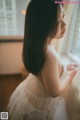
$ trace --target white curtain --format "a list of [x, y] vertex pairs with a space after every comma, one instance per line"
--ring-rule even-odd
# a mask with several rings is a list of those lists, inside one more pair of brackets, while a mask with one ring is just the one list
[[[72, 19], [73, 11], [77, 5], [78, 4], [71, 4], [67, 3], [69, 4], [64, 4], [64, 9], [66, 13], [66, 22], [65, 20], [66, 24], [66, 32], [63, 38], [58, 40], [53, 40], [53, 45], [54, 45], [56, 49], [59, 53], [60, 54], [63, 48], [63, 45], [65, 48], [64, 43], [65, 41], [66, 43], [65, 44], [69, 43], [68, 42], [68, 40], [70, 33], [70, 25], [72, 21], [71, 22]], [[73, 0], [69, 0], [67, 1], [71, 1]]]
[[[67, 93], [64, 93], [65, 98], [66, 102], [66, 106], [69, 114], [70, 120], [80, 120], [80, 66], [76, 75], [72, 81], [72, 82], [69, 86], [66, 92]], [[78, 4], [66, 4], [65, 6], [65, 10], [67, 14], [66, 17], [66, 25], [67, 23], [66, 27], [67, 29], [65, 35], [62, 39], [58, 40], [54, 40], [53, 43], [56, 49], [59, 53], [60, 55], [63, 49], [64, 46], [66, 50], [68, 46], [65, 46], [65, 44], [67, 45], [70, 41], [71, 27], [72, 27], [71, 25], [72, 21], [72, 17], [75, 13], [74, 14], [74, 9], [78, 8]]]

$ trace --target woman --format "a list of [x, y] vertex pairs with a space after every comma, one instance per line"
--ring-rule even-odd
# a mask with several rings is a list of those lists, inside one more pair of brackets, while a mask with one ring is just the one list
[[27, 9], [27, 13], [25, 19], [25, 31], [24, 35], [23, 54], [23, 60], [26, 70], [30, 73], [26, 79], [18, 86], [12, 95], [10, 99], [8, 107], [9, 113], [11, 120], [68, 120], [67, 111], [66, 113], [65, 101], [63, 97], [62, 96], [65, 91], [70, 83], [74, 77], [77, 71], [70, 67], [75, 67], [74, 63], [73, 65], [68, 65], [66, 69], [70, 70], [70, 74], [65, 77], [64, 76], [64, 72], [65, 74], [64, 68], [56, 51], [52, 45], [51, 44], [52, 40], [62, 38], [64, 34], [66, 29], [66, 25], [64, 21], [64, 12], [62, 6], [63, 5], [57, 4], [52, 0], [32, 0], [29, 4]]

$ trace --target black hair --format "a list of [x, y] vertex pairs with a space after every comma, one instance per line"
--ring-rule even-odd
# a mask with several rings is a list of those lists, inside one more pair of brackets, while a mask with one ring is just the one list
[[53, 39], [57, 31], [57, 22], [58, 12], [59, 4], [55, 4], [54, 0], [32, 0], [29, 4], [26, 10], [25, 23], [24, 35], [23, 50], [22, 56], [23, 60], [23, 62], [27, 71], [31, 73], [37, 75], [35, 74], [39, 74], [43, 66], [46, 59], [46, 49], [45, 49], [47, 38]]

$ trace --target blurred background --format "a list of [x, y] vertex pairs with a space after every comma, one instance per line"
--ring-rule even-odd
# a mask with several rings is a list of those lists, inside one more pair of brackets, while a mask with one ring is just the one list
[[[24, 32], [24, 28], [25, 14], [27, 6], [28, 5], [30, 0], [0, 0], [0, 112], [7, 111], [6, 107], [8, 103], [9, 99], [10, 96], [13, 91], [20, 82], [25, 79], [25, 78], [28, 74], [27, 70], [26, 72], [22, 61], [22, 52], [23, 44]], [[64, 7], [65, 13], [66, 11], [66, 16], [65, 20], [67, 25], [67, 29], [65, 34], [63, 38], [58, 41], [54, 40], [52, 44], [54, 44], [55, 47], [58, 52], [63, 59], [64, 64], [67, 64], [71, 62], [75, 62], [80, 65], [80, 4], [65, 4]]]

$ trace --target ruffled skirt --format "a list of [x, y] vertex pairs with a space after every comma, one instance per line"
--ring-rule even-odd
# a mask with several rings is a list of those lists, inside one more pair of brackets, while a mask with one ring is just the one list
[[63, 97], [61, 96], [54, 98], [50, 97], [50, 96], [43, 84], [35, 77], [34, 78], [32, 74], [30, 74], [16, 89], [11, 96], [7, 108], [9, 112], [9, 117], [10, 115], [11, 120], [68, 120], [65, 104], [65, 101]]

